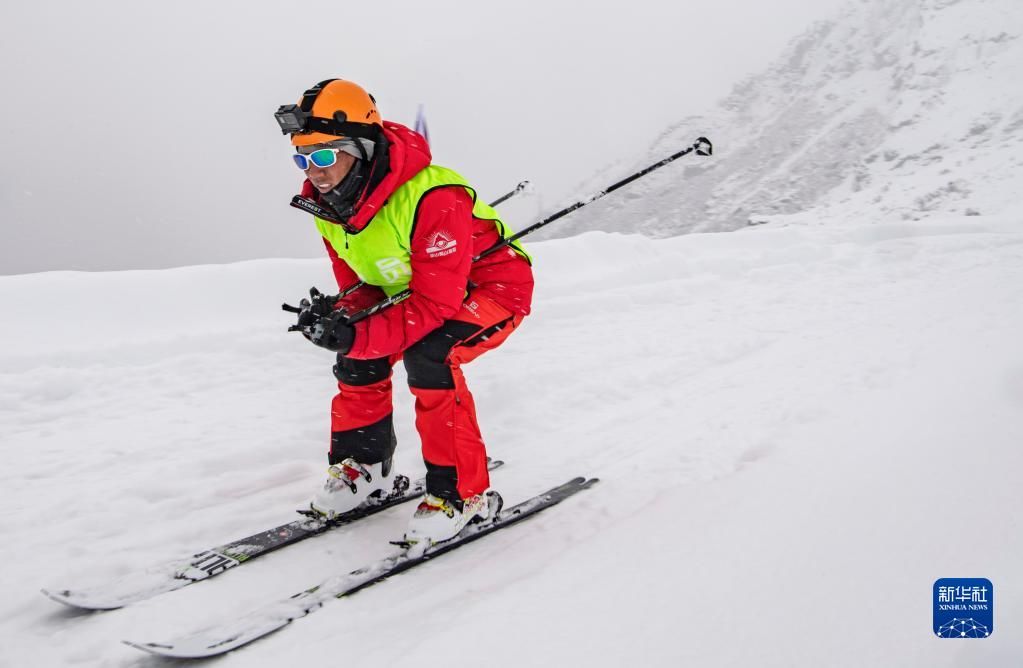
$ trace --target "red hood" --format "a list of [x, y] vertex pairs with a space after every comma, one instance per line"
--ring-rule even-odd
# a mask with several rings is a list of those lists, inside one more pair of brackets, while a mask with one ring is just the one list
[[[358, 206], [355, 215], [346, 223], [357, 231], [361, 231], [398, 188], [417, 174], [431, 163], [432, 157], [429, 147], [424, 137], [403, 125], [389, 121], [383, 121], [383, 133], [389, 143], [389, 171], [380, 183]], [[302, 188], [302, 195], [306, 197], [316, 197], [316, 191], [307, 179]]]

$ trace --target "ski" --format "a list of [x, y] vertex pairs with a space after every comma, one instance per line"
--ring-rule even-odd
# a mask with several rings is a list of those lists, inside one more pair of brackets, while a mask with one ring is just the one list
[[[399, 504], [421, 497], [425, 492], [425, 477], [411, 483], [406, 476], [395, 476], [395, 486], [390, 494], [330, 520], [309, 511], [299, 511], [303, 518], [235, 541], [196, 553], [192, 557], [168, 562], [102, 585], [76, 589], [42, 589], [42, 593], [53, 600], [74, 608], [93, 610], [109, 610], [121, 608], [214, 577], [263, 555], [375, 514]], [[493, 470], [503, 465], [504, 461], [488, 459], [488, 469]]]
[[500, 497], [495, 495], [491, 501], [497, 511], [489, 520], [469, 525], [454, 539], [420, 549], [418, 545], [404, 547], [401, 551], [344, 575], [333, 577], [316, 586], [239, 618], [165, 642], [145, 642], [123, 641], [128, 645], [156, 655], [177, 658], [204, 658], [227, 653], [283, 628], [295, 620], [314, 612], [332, 599], [343, 598], [503, 528], [507, 527], [557, 504], [576, 493], [592, 486], [598, 480], [578, 477], [505, 510], [500, 511]]

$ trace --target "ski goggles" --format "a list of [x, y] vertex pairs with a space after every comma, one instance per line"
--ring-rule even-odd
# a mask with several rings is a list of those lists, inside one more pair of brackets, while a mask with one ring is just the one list
[[326, 168], [334, 165], [337, 161], [337, 154], [344, 151], [339, 148], [322, 148], [307, 154], [294, 153], [292, 157], [296, 165], [304, 171], [308, 170], [312, 164], [320, 168]]

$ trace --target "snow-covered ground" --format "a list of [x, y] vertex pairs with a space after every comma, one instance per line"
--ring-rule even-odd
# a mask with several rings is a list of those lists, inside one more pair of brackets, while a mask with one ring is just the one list
[[[340, 602], [218, 662], [223, 666], [458, 664], [502, 666], [1011, 666], [1023, 657], [1023, 534], [1019, 521], [1023, 454], [1023, 219], [973, 216], [897, 224], [770, 228], [662, 239], [599, 233], [533, 244], [539, 282], [534, 314], [504, 346], [466, 367], [492, 453], [509, 462], [493, 479], [510, 503], [580, 473], [603, 478], [597, 488], [529, 521]], [[265, 261], [219, 266], [102, 274], [50, 273], [0, 278], [5, 327], [0, 332], [0, 499], [0, 666], [169, 666], [117, 642], [165, 638], [290, 594], [391, 551], [412, 509], [404, 506], [268, 556], [218, 578], [116, 612], [74, 613], [39, 595], [39, 588], [111, 577], [286, 521], [322, 479], [327, 441], [332, 356], [283, 331], [290, 319], [278, 307], [312, 285], [331, 286], [327, 261]], [[938, 577], [987, 577], [995, 586], [995, 632], [986, 640], [944, 641], [931, 633], [931, 586]], [[400, 466], [408, 473], [422, 472], [409, 395], [396, 392]]]

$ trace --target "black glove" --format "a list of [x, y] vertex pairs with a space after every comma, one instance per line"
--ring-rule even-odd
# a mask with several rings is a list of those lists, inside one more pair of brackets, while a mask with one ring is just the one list
[[340, 310], [332, 312], [329, 316], [321, 317], [309, 327], [302, 330], [307, 339], [316, 345], [332, 351], [344, 354], [349, 352], [353, 344], [355, 335], [354, 327], [348, 324], [346, 312]]
[[354, 338], [354, 328], [347, 324], [347, 313], [342, 309], [334, 310], [338, 299], [338, 295], [323, 295], [314, 286], [310, 291], [310, 299], [303, 298], [297, 307], [286, 304], [282, 304], [282, 310], [298, 314], [297, 323], [289, 327], [288, 331], [299, 331], [314, 344], [336, 352], [349, 352]]
[[298, 314], [297, 324], [291, 327], [288, 331], [299, 331], [314, 324], [321, 317], [328, 316], [333, 312], [338, 299], [338, 295], [325, 295], [319, 292], [316, 287], [311, 287], [310, 292], [310, 299], [303, 298], [297, 307], [286, 304], [282, 304], [282, 310]]

